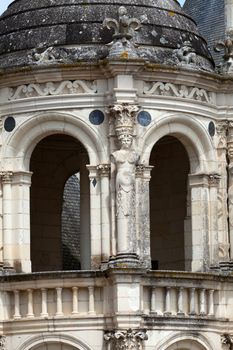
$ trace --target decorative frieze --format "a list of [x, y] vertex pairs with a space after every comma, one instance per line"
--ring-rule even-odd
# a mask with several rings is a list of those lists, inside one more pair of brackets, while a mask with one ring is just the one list
[[109, 344], [111, 349], [118, 350], [129, 350], [127, 349], [141, 350], [143, 346], [143, 342], [149, 339], [145, 329], [137, 330], [127, 329], [129, 330], [119, 330], [107, 331], [104, 336], [105, 341]]
[[166, 96], [177, 97], [181, 98], [194, 100], [211, 104], [214, 104], [215, 102], [213, 98], [213, 93], [210, 92], [204, 89], [200, 89], [200, 88], [183, 85], [163, 82], [144, 82], [144, 85], [143, 92], [145, 95]]
[[97, 93], [97, 86], [95, 81], [79, 80], [73, 81], [51, 82], [43, 83], [39, 84], [39, 83], [34, 84], [22, 85], [14, 88], [10, 88], [9, 93], [8, 100], [14, 100], [26, 98], [44, 96], [55, 95], [78, 94], [93, 94]]

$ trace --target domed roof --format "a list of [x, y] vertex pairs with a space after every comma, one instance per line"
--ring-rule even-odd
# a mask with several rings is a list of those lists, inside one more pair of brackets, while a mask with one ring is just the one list
[[45, 61], [62, 62], [93, 61], [107, 58], [109, 51], [109, 46], [105, 45], [112, 41], [114, 31], [102, 26], [105, 18], [112, 18], [118, 20], [118, 11], [120, 6], [125, 6], [128, 16], [138, 19], [141, 23], [141, 29], [134, 33], [134, 41], [137, 45], [138, 57], [156, 63], [176, 64], [180, 61], [173, 55], [177, 48], [188, 44], [190, 50], [196, 54], [199, 68], [210, 70], [213, 68], [213, 62], [205, 41], [198, 32], [195, 22], [183, 12], [177, 0], [38, 0], [15, 0], [8, 8], [0, 18], [0, 68], [32, 65], [42, 61], [38, 56], [47, 49]]

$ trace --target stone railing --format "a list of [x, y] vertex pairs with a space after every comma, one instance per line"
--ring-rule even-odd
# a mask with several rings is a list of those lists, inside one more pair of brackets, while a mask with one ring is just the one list
[[21, 282], [17, 282], [5, 283], [4, 289], [1, 293], [2, 297], [2, 318], [5, 320], [14, 320], [40, 318], [48, 318], [52, 317], [56, 318], [69, 317], [88, 317], [103, 314], [103, 282], [101, 278], [99, 279], [85, 278], [83, 275], [83, 278], [73, 278], [45, 280], [44, 279]]
[[167, 277], [163, 278], [159, 277], [150, 279], [150, 285], [143, 285], [143, 293], [142, 312], [147, 315], [158, 317], [196, 317], [213, 318], [218, 317], [218, 310], [219, 288], [216, 282], [205, 279], [197, 280], [194, 275], [194, 279], [186, 278], [180, 278], [178, 272], [176, 278]]

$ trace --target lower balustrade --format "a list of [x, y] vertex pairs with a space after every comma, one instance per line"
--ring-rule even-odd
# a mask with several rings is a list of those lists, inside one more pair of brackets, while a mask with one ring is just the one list
[[21, 289], [5, 292], [5, 304], [4, 302], [5, 315], [4, 319], [12, 319], [16, 320], [23, 319], [31, 319], [37, 317], [43, 318], [52, 317], [63, 317], [78, 316], [102, 314], [103, 310], [103, 303], [102, 288], [93, 286], [83, 287], [74, 286], [69, 288], [63, 288], [59, 287], [53, 288], [27, 289], [25, 290]]
[[217, 297], [218, 291], [214, 289], [209, 289], [193, 287], [174, 287], [169, 285], [162, 287], [160, 286], [144, 287], [144, 301], [143, 312], [146, 314], [150, 314], [154, 316], [159, 316], [196, 317], [194, 316], [203, 317], [215, 317], [216, 314], [215, 309], [215, 297]]

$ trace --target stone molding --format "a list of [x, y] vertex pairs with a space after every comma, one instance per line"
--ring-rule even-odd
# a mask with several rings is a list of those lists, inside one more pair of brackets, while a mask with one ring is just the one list
[[39, 83], [35, 84], [36, 83], [26, 85], [22, 85], [13, 88], [9, 88], [9, 92], [8, 99], [9, 101], [26, 98], [55, 95], [80, 94], [97, 94], [97, 86], [95, 81], [81, 80], [74, 80], [76, 81], [66, 80], [68, 81], [56, 82]]
[[130, 349], [141, 350], [143, 347], [143, 341], [148, 340], [147, 330], [143, 329], [135, 330], [129, 329], [127, 330], [120, 330], [106, 331], [104, 335], [104, 337], [105, 341], [109, 343], [111, 347], [111, 349], [118, 350], [125, 350]]
[[153, 95], [158, 96], [164, 96], [179, 97], [181, 98], [195, 100], [201, 102], [205, 102], [209, 104], [215, 104], [215, 102], [212, 96], [212, 93], [204, 89], [200, 89], [200, 88], [177, 84], [161, 82], [144, 82], [143, 93], [143, 94], [153, 96]]

